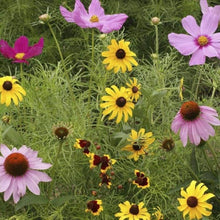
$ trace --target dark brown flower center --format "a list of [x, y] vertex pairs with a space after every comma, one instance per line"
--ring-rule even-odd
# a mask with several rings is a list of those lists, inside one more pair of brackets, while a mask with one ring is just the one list
[[132, 88], [132, 92], [135, 93], [137, 93], [139, 89], [137, 88], [139, 87], [133, 86]]
[[136, 143], [135, 142], [132, 146], [135, 151], [138, 151], [143, 147], [141, 146]]
[[125, 51], [122, 49], [118, 49], [116, 52], [116, 57], [119, 59], [123, 59], [126, 55]]
[[192, 208], [196, 207], [198, 204], [198, 199], [196, 197], [192, 196], [190, 196], [187, 200], [187, 205]]
[[3, 84], [3, 88], [8, 91], [12, 89], [12, 83], [9, 81], [5, 81]]
[[193, 101], [190, 101], [183, 103], [181, 107], [180, 112], [182, 116], [184, 119], [192, 121], [198, 117], [200, 113], [200, 109], [197, 103]]
[[97, 212], [100, 206], [99, 203], [98, 205], [96, 200], [92, 200], [94, 201], [89, 201], [87, 204], [87, 208], [93, 212], [93, 213]]
[[165, 139], [163, 142], [161, 147], [167, 151], [171, 151], [175, 146], [175, 144], [172, 138], [170, 139]]
[[69, 130], [65, 127], [60, 127], [56, 128], [54, 132], [57, 138], [62, 140], [62, 139], [66, 138], [69, 133]]
[[4, 167], [7, 173], [15, 177], [24, 175], [28, 169], [29, 166], [27, 158], [22, 154], [20, 153], [12, 153], [6, 158], [4, 163]]
[[123, 97], [119, 97], [116, 101], [116, 105], [120, 107], [124, 107], [126, 103], [126, 99]]
[[139, 213], [139, 209], [138, 205], [132, 205], [129, 211], [131, 214], [136, 215]]

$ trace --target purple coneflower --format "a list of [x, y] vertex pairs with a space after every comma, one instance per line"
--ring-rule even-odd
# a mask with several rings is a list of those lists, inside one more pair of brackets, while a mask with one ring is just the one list
[[4, 192], [4, 200], [7, 201], [13, 193], [13, 199], [16, 204], [20, 199], [20, 197], [24, 196], [26, 192], [26, 186], [33, 194], [40, 195], [40, 189], [38, 185], [39, 182], [48, 182], [52, 179], [45, 173], [36, 170], [36, 169], [43, 170], [50, 168], [51, 164], [47, 163], [43, 163], [41, 158], [37, 157], [38, 152], [31, 149], [23, 145], [20, 149], [14, 148], [11, 150], [5, 145], [1, 143], [0, 149], [2, 156], [0, 156], [0, 192]]
[[181, 54], [186, 56], [192, 54], [189, 64], [190, 66], [204, 64], [206, 59], [206, 56], [210, 58], [213, 57], [218, 57], [220, 60], [220, 33], [214, 33], [218, 27], [218, 18], [210, 13], [208, 13], [203, 15], [200, 27], [198, 26], [196, 21], [194, 17], [188, 16], [182, 19], [182, 23], [183, 27], [190, 35], [184, 34], [169, 33], [168, 38], [171, 45], [175, 47]]
[[212, 108], [207, 106], [199, 106], [196, 102], [192, 101], [189, 101], [182, 104], [181, 108], [178, 112], [173, 121], [171, 127], [171, 128], [176, 134], [180, 129], [180, 137], [184, 147], [185, 146], [186, 146], [189, 136], [189, 139], [192, 144], [199, 145], [201, 141], [202, 140], [207, 141], [209, 137], [209, 136], [213, 136], [215, 135], [215, 131], [211, 125], [219, 126], [220, 124], [220, 120], [216, 117], [218, 117], [218, 114], [215, 109]]
[[68, 11], [65, 7], [60, 6], [60, 11], [62, 15], [66, 20], [66, 21], [75, 23], [82, 28], [96, 28], [100, 31], [104, 33], [109, 33], [115, 30], [119, 30], [122, 26], [128, 17], [127, 15], [122, 13], [118, 14], [110, 15], [105, 15], [104, 10], [101, 6], [99, 0], [92, 0], [87, 12], [84, 6], [81, 2], [80, 0], [76, 0], [74, 9], [72, 12]]
[[39, 55], [43, 52], [42, 51], [44, 45], [44, 41], [43, 38], [40, 38], [39, 42], [32, 46], [29, 46], [28, 38], [24, 36], [21, 36], [16, 40], [13, 48], [9, 46], [7, 42], [3, 40], [0, 40], [0, 53], [7, 58], [12, 59], [13, 59], [13, 62], [20, 63], [24, 63], [28, 64], [27, 58], [28, 59]]

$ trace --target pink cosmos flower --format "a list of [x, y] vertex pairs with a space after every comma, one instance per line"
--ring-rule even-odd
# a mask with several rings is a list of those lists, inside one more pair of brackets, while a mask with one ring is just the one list
[[175, 47], [182, 55], [192, 55], [189, 64], [190, 66], [204, 64], [206, 59], [206, 56], [210, 58], [213, 57], [218, 57], [220, 60], [220, 33], [214, 33], [218, 27], [218, 21], [217, 17], [209, 13], [204, 15], [203, 15], [200, 27], [198, 26], [194, 17], [188, 16], [182, 19], [182, 23], [183, 27], [190, 35], [184, 34], [169, 33], [168, 38], [171, 45]]
[[7, 201], [13, 193], [13, 199], [16, 204], [20, 199], [20, 197], [24, 196], [26, 192], [26, 185], [30, 191], [38, 196], [40, 194], [40, 190], [38, 186], [38, 182], [48, 182], [52, 179], [46, 174], [42, 172], [35, 170], [37, 169], [42, 170], [50, 168], [51, 164], [47, 163], [43, 163], [41, 158], [37, 157], [38, 152], [31, 149], [23, 145], [20, 149], [14, 148], [11, 150], [5, 145], [1, 143], [0, 149], [2, 156], [0, 156], [0, 192], [4, 192], [4, 200]]
[[104, 33], [108, 33], [117, 30], [121, 29], [122, 26], [128, 17], [127, 15], [122, 13], [120, 14], [109, 15], [105, 15], [104, 10], [101, 6], [99, 0], [92, 0], [87, 12], [84, 6], [81, 2], [80, 0], [76, 0], [74, 9], [72, 12], [68, 11], [65, 7], [60, 6], [60, 11], [62, 15], [66, 20], [66, 21], [75, 23], [82, 28], [96, 28], [100, 31]]
[[44, 41], [42, 37], [39, 41], [39, 42], [32, 46], [29, 46], [28, 38], [24, 36], [21, 36], [15, 41], [14, 48], [10, 47], [6, 41], [2, 40], [0, 40], [0, 53], [7, 58], [12, 59], [13, 59], [13, 62], [20, 63], [28, 63], [27, 59], [40, 55], [42, 52], [43, 47], [44, 45]]
[[196, 145], [198, 145], [201, 141], [202, 140], [207, 141], [209, 137], [209, 136], [213, 136], [215, 135], [215, 131], [211, 125], [219, 126], [220, 124], [220, 120], [216, 117], [218, 117], [216, 110], [210, 107], [206, 106], [199, 106], [196, 102], [192, 101], [188, 101], [188, 102], [183, 103], [180, 110], [175, 117], [172, 123], [171, 128], [176, 134], [180, 129], [180, 137], [184, 147], [186, 146], [188, 138], [189, 137], [190, 142]]
[[200, 4], [201, 8], [203, 14], [212, 13], [212, 15], [213, 15], [217, 16], [219, 21], [220, 21], [220, 5], [213, 7], [208, 7], [208, 5], [207, 0], [200, 0]]

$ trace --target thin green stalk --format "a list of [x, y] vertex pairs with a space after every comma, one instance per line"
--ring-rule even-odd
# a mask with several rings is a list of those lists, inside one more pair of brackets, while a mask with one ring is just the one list
[[49, 28], [54, 40], [60, 56], [61, 60], [64, 70], [68, 83], [69, 87], [70, 94], [73, 100], [75, 99], [74, 94], [72, 90], [72, 88], [70, 82], [70, 78], [67, 70], [65, 64], [64, 60], [59, 44], [55, 34], [52, 28], [52, 27], [49, 22], [47, 23]]
[[213, 148], [208, 141], [207, 144], [213, 156], [215, 162], [217, 166], [219, 171], [220, 171], [220, 165], [219, 164], [220, 162], [218, 163], [217, 157], [215, 152]]
[[156, 53], [158, 56], [159, 59], [159, 36], [158, 29], [158, 25], [154, 25], [155, 27], [156, 40], [155, 45]]
[[201, 78], [202, 74], [202, 72], [200, 69], [199, 74], [198, 80], [195, 93], [195, 100], [197, 100], [198, 92]]
[[23, 63], [20, 63], [20, 78], [22, 82], [23, 80], [23, 76], [24, 78], [23, 71]]
[[209, 161], [205, 151], [203, 147], [202, 146], [202, 150], [203, 154], [208, 166], [210, 171], [214, 174], [215, 174], [215, 173], [212, 166], [211, 165]]

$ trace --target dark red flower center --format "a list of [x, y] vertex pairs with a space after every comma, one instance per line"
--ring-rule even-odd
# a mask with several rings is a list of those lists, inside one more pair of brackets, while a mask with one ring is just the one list
[[132, 205], [130, 208], [129, 212], [134, 215], [137, 215], [139, 213], [139, 209], [138, 205]]
[[192, 196], [190, 196], [187, 200], [187, 205], [192, 208], [196, 207], [198, 204], [198, 199], [196, 197]]
[[132, 146], [135, 151], [138, 151], [143, 147], [139, 145], [135, 142]]
[[9, 81], [5, 81], [3, 84], [3, 88], [8, 91], [12, 89], [12, 83]]
[[93, 212], [93, 213], [97, 212], [100, 206], [99, 203], [98, 205], [96, 200], [92, 200], [94, 201], [89, 201], [87, 204], [87, 208]]
[[91, 144], [91, 142], [86, 140], [80, 140], [79, 143], [80, 147], [84, 148], [84, 147], [88, 148]]
[[65, 127], [60, 127], [56, 128], [54, 132], [57, 138], [62, 140], [63, 139], [67, 137], [69, 133], [69, 130]]
[[126, 99], [123, 97], [119, 97], [116, 101], [116, 105], [120, 107], [124, 107], [126, 103]]
[[125, 51], [122, 49], [118, 49], [116, 52], [116, 57], [119, 59], [123, 59], [126, 55]]
[[104, 183], [108, 185], [109, 185], [110, 181], [110, 177], [106, 174], [105, 173], [101, 173], [100, 176], [102, 179], [102, 185]]
[[133, 86], [132, 88], [132, 92], [135, 93], [137, 93], [139, 89], [137, 88], [139, 87]]
[[24, 175], [28, 169], [29, 166], [27, 158], [22, 154], [20, 153], [12, 153], [6, 158], [4, 163], [4, 167], [7, 173], [15, 177]]
[[198, 117], [200, 113], [200, 109], [197, 103], [193, 101], [189, 101], [184, 103], [183, 103], [181, 107], [180, 112], [182, 116], [185, 120], [189, 120], [192, 121]]

